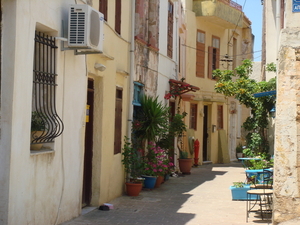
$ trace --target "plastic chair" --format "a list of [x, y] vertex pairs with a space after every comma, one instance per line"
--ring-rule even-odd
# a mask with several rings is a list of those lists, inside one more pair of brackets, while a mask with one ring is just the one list
[[[273, 173], [272, 171], [268, 169], [264, 169], [261, 176], [262, 180], [260, 183], [255, 182], [249, 187], [252, 188], [250, 187], [254, 188], [247, 191], [247, 203], [246, 201], [247, 206], [246, 211], [247, 209], [247, 215], [246, 222], [248, 222], [249, 214], [252, 212], [260, 213], [262, 220], [264, 220], [264, 214], [272, 214], [273, 192]], [[256, 195], [256, 200], [251, 200], [251, 195]], [[259, 206], [256, 209], [255, 206]], [[252, 202], [255, 201], [254, 203]]]

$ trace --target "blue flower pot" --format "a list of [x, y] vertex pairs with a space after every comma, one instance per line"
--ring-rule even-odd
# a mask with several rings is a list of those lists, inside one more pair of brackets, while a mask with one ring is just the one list
[[157, 177], [151, 176], [144, 176], [144, 175], [141, 177], [145, 178], [144, 183], [144, 188], [151, 189], [153, 189], [155, 185]]
[[[238, 188], [233, 186], [230, 186], [230, 188], [232, 195], [232, 200], [247, 200], [247, 191], [250, 190], [250, 185], [246, 185], [242, 188]], [[251, 200], [255, 200], [257, 199], [257, 195], [251, 195], [249, 196]]]

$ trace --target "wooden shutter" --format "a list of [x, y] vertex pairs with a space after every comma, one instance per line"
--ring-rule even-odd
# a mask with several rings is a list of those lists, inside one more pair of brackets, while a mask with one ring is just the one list
[[168, 31], [167, 48], [167, 53], [168, 57], [172, 58], [173, 54], [173, 7], [174, 5], [169, 0], [168, 4], [169, 8], [168, 6]]
[[107, 4], [107, 0], [100, 0], [99, 9], [100, 12], [103, 13], [104, 17], [104, 20], [107, 21], [107, 6], [108, 8]]
[[197, 104], [191, 104], [190, 107], [190, 128], [196, 130], [197, 130]]
[[115, 9], [115, 31], [119, 34], [121, 34], [121, 0], [116, 0], [115, 3], [116, 8]]
[[205, 61], [205, 44], [197, 42], [196, 65], [196, 75], [197, 77], [201, 77], [204, 78]]
[[217, 69], [221, 68], [219, 67], [220, 63], [220, 49], [218, 48], [216, 48], [216, 59], [215, 66], [216, 64], [216, 69]]
[[217, 108], [217, 128], [218, 130], [223, 129], [223, 105], [218, 105]]
[[212, 74], [213, 60], [213, 48], [214, 47], [210, 46], [208, 48], [208, 78], [212, 79], [210, 78], [212, 78]]
[[118, 88], [116, 90], [115, 116], [115, 127], [114, 146], [114, 154], [117, 154], [121, 152], [122, 132], [122, 89]]

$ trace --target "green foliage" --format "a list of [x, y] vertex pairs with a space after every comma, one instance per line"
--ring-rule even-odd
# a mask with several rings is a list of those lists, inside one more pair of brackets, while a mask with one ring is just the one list
[[46, 129], [46, 119], [47, 119], [45, 115], [41, 113], [39, 113], [35, 111], [33, 113], [32, 111], [31, 124], [31, 131], [45, 131]]
[[182, 159], [187, 159], [188, 157], [188, 152], [186, 151], [180, 150], [179, 153], [180, 153], [179, 158]]
[[144, 95], [141, 100], [141, 110], [137, 117], [136, 122], [135, 120], [133, 126], [135, 137], [141, 140], [154, 141], [168, 132], [169, 124], [169, 108], [165, 106], [160, 102], [158, 102], [158, 97], [154, 98], [149, 96]]
[[[268, 121], [269, 113], [275, 104], [275, 100], [274, 96], [268, 96], [256, 98], [252, 95], [261, 92], [271, 91], [276, 89], [276, 80], [272, 79], [266, 83], [265, 81], [259, 82], [249, 78], [249, 76], [252, 71], [252, 62], [249, 60], [244, 60], [241, 66], [239, 66], [232, 71], [228, 70], [222, 71], [218, 69], [212, 72], [217, 79], [217, 83], [215, 85], [215, 92], [223, 94], [228, 97], [232, 96], [236, 98], [242, 104], [251, 109], [251, 116], [244, 122], [243, 126], [248, 133], [247, 138], [246, 136], [247, 147], [252, 149], [257, 154], [261, 152], [268, 152], [269, 147], [268, 142], [266, 135], [266, 130], [268, 126]], [[232, 80], [235, 75], [236, 79]]]
[[273, 63], [266, 64], [266, 71], [271, 72], [276, 72], [276, 64], [272, 62]]
[[129, 138], [125, 137], [124, 140], [124, 146], [122, 150], [122, 155], [123, 157], [122, 162], [124, 166], [125, 170], [125, 171], [131, 178], [136, 179], [140, 176], [140, 171], [142, 167], [142, 163], [140, 159], [138, 151], [132, 147], [129, 141]]
[[233, 182], [233, 186], [237, 188], [243, 188], [245, 185], [245, 183], [240, 181], [238, 182]]

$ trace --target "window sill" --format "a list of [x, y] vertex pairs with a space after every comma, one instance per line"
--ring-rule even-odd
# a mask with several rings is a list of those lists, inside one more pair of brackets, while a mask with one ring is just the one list
[[50, 149], [43, 149], [41, 150], [30, 150], [30, 155], [33, 156], [37, 155], [46, 154], [54, 153], [54, 150]]

